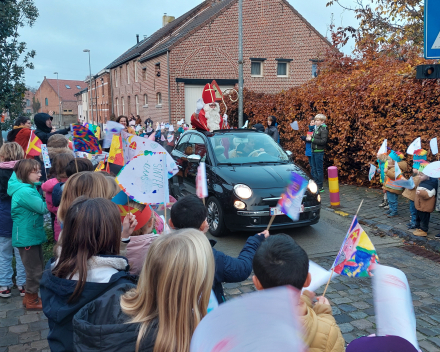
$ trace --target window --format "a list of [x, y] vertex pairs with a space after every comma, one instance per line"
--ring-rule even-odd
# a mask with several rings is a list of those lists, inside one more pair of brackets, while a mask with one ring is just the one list
[[45, 106], [48, 106], [48, 98], [45, 98]]
[[72, 88], [68, 85], [66, 85], [64, 86], [68, 89], [70, 89]]
[[146, 81], [147, 77], [147, 70], [145, 66], [142, 70], [142, 80], [145, 81]]
[[26, 106], [30, 106], [30, 100], [28, 99], [26, 99]]
[[312, 77], [314, 78], [318, 76], [318, 67], [317, 63], [312, 63]]
[[148, 106], [148, 95], [146, 94], [144, 94], [144, 106]]
[[206, 151], [207, 151], [204, 139], [200, 136], [196, 134], [192, 134], [189, 142], [192, 148], [193, 154], [200, 155], [201, 159], [201, 161], [205, 162], [206, 156]]
[[122, 115], [125, 115], [125, 104], [123, 96], [121, 99], [122, 101]]
[[78, 85], [76, 85], [77, 89], [81, 89], [82, 88]]
[[251, 76], [257, 76], [261, 77], [262, 75], [262, 62], [255, 61], [251, 61]]
[[131, 98], [132, 97], [128, 96], [127, 101], [128, 110], [128, 114], [132, 113], [131, 112]]
[[189, 139], [192, 134], [185, 134], [180, 138], [179, 143], [175, 150], [182, 152], [180, 153], [185, 153], [186, 148], [189, 146]]
[[32, 112], [30, 111], [32, 110], [28, 109], [27, 108], [26, 113], [30, 114]]
[[138, 97], [136, 94], [135, 97], [136, 111], [136, 115], [139, 115], [139, 102]]
[[157, 102], [156, 104], [159, 106], [163, 105], [162, 104], [162, 97], [160, 92], [159, 92], [156, 94]]
[[135, 61], [133, 61], [134, 68], [135, 82], [138, 82], [138, 77], [137, 72], [138, 74], [137, 69], [137, 62]]
[[[114, 73], [115, 87], [118, 87], [118, 81], [117, 78], [118, 80], [117, 72], [117, 68], [116, 70], [115, 68]], [[119, 116], [119, 113], [118, 114]]]
[[130, 84], [130, 72], [129, 63], [127, 63], [126, 66], [127, 84]]
[[102, 94], [103, 97], [105, 94], [104, 88], [104, 84], [103, 80], [101, 80]]
[[278, 62], [277, 69], [277, 76], [286, 77], [288, 76], [288, 62]]
[[116, 107], [117, 115], [120, 116], [119, 107], [119, 101], [117, 97], [116, 100]]

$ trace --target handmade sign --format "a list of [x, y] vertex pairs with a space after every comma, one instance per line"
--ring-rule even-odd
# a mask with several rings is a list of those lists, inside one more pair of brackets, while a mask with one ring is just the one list
[[292, 171], [291, 178], [291, 182], [288, 186], [284, 194], [281, 195], [281, 198], [278, 202], [277, 207], [285, 214], [290, 217], [293, 221], [297, 221], [299, 218], [301, 210], [302, 199], [307, 188], [308, 182], [303, 177], [296, 173]]
[[413, 155], [415, 150], [422, 149], [421, 142], [421, 137], [418, 137], [411, 143], [407, 149], [407, 154], [412, 155]]
[[105, 132], [105, 137], [103, 141], [103, 148], [108, 148], [111, 146], [113, 139], [114, 135], [119, 135], [122, 130], [125, 129], [123, 125], [117, 122], [113, 121], [108, 121], [106, 125]]
[[170, 144], [172, 142], [174, 138], [174, 134], [170, 134], [167, 136], [167, 140]]
[[403, 179], [394, 181], [394, 184], [410, 190], [413, 189], [414, 189], [415, 185], [412, 177], [411, 176], [409, 180]]
[[430, 146], [432, 154], [434, 155], [438, 154], [438, 146], [437, 137], [430, 139]]
[[27, 149], [25, 154], [31, 156], [39, 156], [41, 153], [41, 149], [42, 141], [38, 138], [33, 130], [31, 130]]
[[121, 137], [117, 135], [113, 135], [111, 143], [108, 161], [111, 163], [122, 166], [125, 164], [124, 161], [122, 149], [122, 144]]
[[126, 194], [122, 190], [111, 199], [112, 201], [113, 202], [118, 205], [126, 205], [128, 202], [128, 198]]
[[[166, 151], [162, 146], [154, 141], [154, 134], [152, 134], [153, 140], [148, 139], [130, 134], [124, 131], [121, 131], [123, 155], [126, 163], [137, 155], [141, 154], [145, 151], [161, 152], [166, 153], [167, 177], [170, 178], [176, 174], [179, 170], [177, 165], [172, 157]], [[136, 142], [136, 149], [130, 148], [130, 145], [134, 142]]]
[[385, 139], [382, 144], [377, 154], [386, 154], [387, 152], [387, 139]]
[[122, 168], [115, 180], [123, 191], [133, 200], [139, 203], [148, 204], [168, 203], [169, 198], [168, 182], [166, 164], [166, 153], [146, 151], [135, 157]]
[[374, 176], [375, 173], [377, 168], [376, 167], [375, 165], [371, 164], [370, 163], [369, 175], [368, 177], [370, 182]]
[[436, 162], [428, 163], [426, 161], [426, 167], [424, 164], [422, 168], [422, 164], [424, 163], [420, 163], [419, 171], [426, 175], [430, 177], [436, 178], [440, 178], [440, 161], [434, 161]]
[[379, 336], [393, 335], [401, 337], [412, 343], [417, 350], [419, 349], [416, 333], [416, 322], [410, 288], [406, 276], [401, 270], [383, 265], [376, 265], [373, 278], [373, 289], [377, 334]]
[[372, 276], [371, 271], [379, 260], [374, 246], [368, 236], [357, 221], [357, 217], [355, 216], [349, 231], [333, 264], [332, 268], [334, 272], [344, 276], [355, 277], [367, 277]]
[[197, 169], [196, 184], [196, 193], [199, 198], [206, 198], [208, 195], [207, 181], [206, 174], [206, 166], [204, 162], [200, 162], [200, 163]]
[[51, 164], [48, 152], [47, 145], [45, 144], [41, 144], [41, 152], [43, 159], [44, 166], [46, 169], [51, 167]]
[[134, 230], [135, 231], [136, 231], [142, 228], [150, 220], [153, 213], [153, 212], [149, 205], [145, 206], [144, 210], [142, 211], [136, 208], [118, 204], [118, 208], [120, 213], [121, 221], [122, 223], [124, 220], [125, 216], [129, 213], [134, 214], [138, 223]]
[[79, 151], [88, 153], [93, 154], [98, 154], [102, 153], [102, 151], [98, 140], [91, 130], [81, 125], [77, 124], [73, 124], [73, 139], [75, 151]]
[[293, 122], [289, 125], [291, 126], [293, 130], [299, 130], [298, 122], [296, 121]]
[[284, 286], [250, 293], [238, 299], [225, 302], [204, 317], [195, 330], [191, 341], [190, 352], [221, 352], [225, 351], [232, 352], [247, 352], [288, 351], [303, 352], [307, 350], [302, 339], [301, 328], [297, 306], [299, 299], [299, 291], [291, 287]]

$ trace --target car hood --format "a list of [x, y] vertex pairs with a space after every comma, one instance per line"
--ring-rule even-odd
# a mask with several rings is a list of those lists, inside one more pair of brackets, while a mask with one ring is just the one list
[[301, 168], [294, 164], [267, 164], [263, 165], [255, 164], [248, 164], [250, 165], [236, 166], [219, 165], [218, 173], [224, 180], [232, 185], [240, 183], [245, 184], [254, 189], [279, 188], [285, 188], [290, 181], [290, 176], [292, 172], [296, 172], [308, 180], [311, 177]]

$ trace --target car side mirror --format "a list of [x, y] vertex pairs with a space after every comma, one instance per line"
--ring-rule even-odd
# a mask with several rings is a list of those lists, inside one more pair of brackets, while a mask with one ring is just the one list
[[290, 151], [289, 150], [285, 151], [286, 153], [289, 157], [289, 158], [292, 157], [293, 153]]
[[201, 159], [201, 156], [196, 154], [192, 154], [187, 157], [188, 162], [195, 163], [200, 163]]

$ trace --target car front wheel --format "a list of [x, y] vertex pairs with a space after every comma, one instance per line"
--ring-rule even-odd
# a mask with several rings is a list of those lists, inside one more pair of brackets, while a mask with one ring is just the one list
[[207, 201], [207, 206], [208, 216], [207, 216], [209, 227], [209, 232], [215, 237], [219, 237], [226, 236], [227, 232], [224, 222], [223, 210], [218, 200], [214, 197], [210, 197]]

